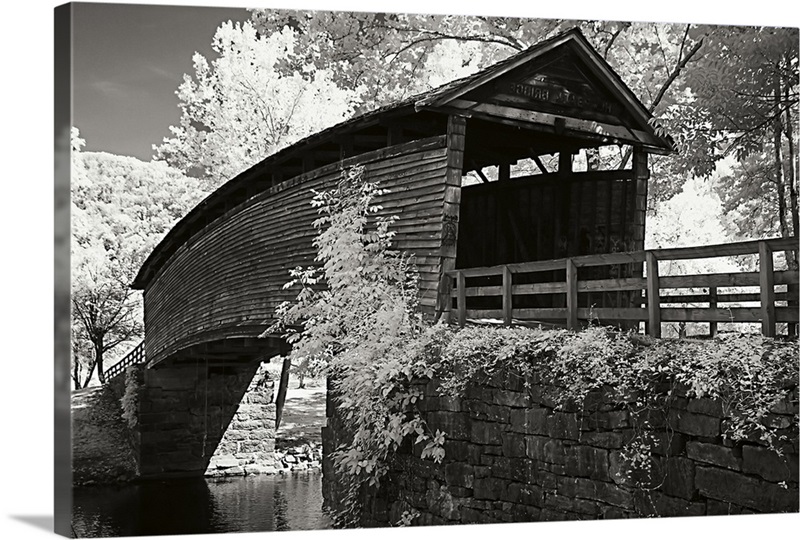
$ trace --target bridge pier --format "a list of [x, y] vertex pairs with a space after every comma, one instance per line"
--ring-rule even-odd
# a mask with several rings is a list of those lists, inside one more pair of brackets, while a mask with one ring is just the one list
[[136, 418], [134, 429], [134, 445], [137, 450], [140, 478], [207, 474], [215, 476], [263, 472], [274, 465], [275, 407], [273, 400], [274, 384], [258, 362], [208, 366], [204, 361], [194, 363], [176, 364], [146, 369], [142, 366], [130, 367], [126, 391], [135, 396]]

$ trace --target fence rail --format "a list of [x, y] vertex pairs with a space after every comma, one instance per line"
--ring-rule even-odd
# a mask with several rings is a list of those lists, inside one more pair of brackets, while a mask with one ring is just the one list
[[144, 340], [143, 340], [118, 362], [105, 371], [106, 380], [109, 380], [125, 371], [128, 366], [145, 362], [146, 358], [145, 353]]
[[[773, 252], [798, 252], [798, 239], [793, 237], [683, 248], [658, 249], [641, 251], [579, 256], [569, 258], [454, 270], [447, 274], [456, 281], [451, 293], [456, 305], [451, 308], [451, 316], [463, 327], [468, 318], [495, 318], [510, 326], [514, 321], [561, 320], [571, 329], [578, 328], [579, 320], [598, 319], [604, 322], [644, 322], [650, 336], [661, 337], [661, 322], [708, 322], [713, 336], [718, 322], [760, 322], [762, 334], [774, 337], [778, 322], [796, 324], [800, 318], [797, 305], [798, 270], [774, 271]], [[700, 259], [757, 254], [759, 271], [755, 272], [740, 272], [659, 276], [659, 261]], [[631, 277], [578, 280], [578, 268], [632, 264], [646, 266], [645, 277]], [[629, 291], [628, 307], [578, 307], [578, 293]], [[565, 294], [564, 306], [531, 308], [514, 304], [514, 297]], [[515, 283], [514, 276], [550, 271], [566, 271], [564, 280], [540, 283]], [[468, 309], [468, 298], [501, 297], [501, 309]], [[501, 277], [501, 285], [466, 286], [466, 279]], [[758, 293], [733, 292], [720, 294], [719, 289], [728, 287], [758, 287]], [[707, 293], [676, 294], [675, 289], [707, 289]], [[719, 306], [731, 303], [759, 303], [755, 307]], [[787, 291], [775, 291], [775, 285], [787, 285]], [[685, 304], [708, 304], [704, 308]]]

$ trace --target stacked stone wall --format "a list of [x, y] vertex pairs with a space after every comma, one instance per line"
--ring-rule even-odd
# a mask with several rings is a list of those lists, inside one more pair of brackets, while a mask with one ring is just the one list
[[207, 368], [202, 365], [173, 366], [155, 369], [141, 369], [140, 385], [138, 397], [138, 422], [137, 429], [140, 473], [143, 477], [200, 474], [213, 476], [234, 475], [268, 472], [274, 467], [275, 409], [273, 398], [274, 383], [256, 363], [243, 366], [228, 366], [224, 369]]
[[[790, 439], [779, 444], [782, 456], [755, 437], [737, 443], [723, 437], [728, 422], [719, 401], [687, 398], [681, 391], [658, 409], [643, 411], [611, 399], [608, 393], [593, 392], [581, 407], [557, 408], [559, 390], [508, 372], [494, 377], [484, 384], [468, 386], [462, 398], [443, 398], [437, 380], [419, 384], [424, 396], [419, 406], [431, 430], [446, 431], [445, 457], [441, 465], [419, 458], [421, 448], [406, 448], [395, 456], [380, 491], [365, 493], [364, 525], [396, 525], [404, 515], [416, 516], [413, 523], [427, 525], [618, 518], [653, 516], [689, 516], [798, 511], [797, 387], [791, 400], [773, 409], [768, 421]], [[643, 434], [651, 453], [649, 468], [634, 465], [625, 457], [637, 435]], [[345, 435], [341, 421], [329, 407], [329, 424], [322, 436], [327, 454]], [[327, 456], [323, 491], [329, 504], [335, 508], [341, 484]]]

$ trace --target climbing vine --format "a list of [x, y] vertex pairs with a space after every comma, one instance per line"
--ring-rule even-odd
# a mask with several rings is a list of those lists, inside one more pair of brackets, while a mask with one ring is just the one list
[[467, 384], [481, 384], [502, 371], [522, 377], [528, 390], [533, 380], [543, 387], [558, 390], [549, 395], [559, 409], [581, 410], [589, 406], [592, 398], [599, 396], [636, 418], [634, 435], [621, 451], [627, 464], [626, 480], [648, 478], [652, 468], [653, 420], [668, 423], [669, 413], [676, 399], [709, 398], [721, 402], [724, 419], [722, 436], [732, 441], [759, 440], [780, 455], [785, 443], [797, 436], [798, 415], [790, 425], [773, 413], [789, 400], [798, 383], [797, 343], [751, 335], [737, 334], [723, 335], [713, 340], [654, 340], [595, 326], [578, 333], [556, 330], [478, 327], [446, 332], [447, 342], [437, 346], [441, 352], [437, 372], [443, 391], [455, 397], [462, 396]]
[[423, 456], [440, 461], [444, 455], [442, 433], [430, 433], [415, 406], [421, 394], [410, 385], [415, 378], [434, 374], [413, 350], [427, 332], [417, 309], [418, 279], [413, 259], [390, 249], [394, 232], [389, 229], [396, 218], [384, 214], [374, 199], [385, 193], [375, 184], [364, 181], [362, 167], [345, 170], [336, 189], [315, 193], [311, 204], [319, 210], [319, 217], [313, 224], [318, 232], [314, 242], [319, 266], [293, 269], [287, 288], [300, 288], [295, 301], [282, 304], [276, 311], [278, 321], [265, 334], [281, 332], [292, 345], [290, 357], [294, 366], [323, 364], [342, 418], [352, 436], [351, 440], [339, 447], [333, 455], [334, 464], [347, 480], [346, 496], [336, 520], [343, 525], [357, 523], [359, 511], [359, 492], [363, 485], [377, 485], [387, 469], [387, 459], [409, 435], [423, 447]]
[[[653, 443], [650, 419], [666, 419], [675, 399], [710, 398], [721, 401], [726, 419], [724, 436], [736, 441], [756, 437], [778, 452], [793, 427], [776, 424], [771, 411], [790, 396], [797, 383], [796, 344], [752, 335], [729, 335], [706, 341], [655, 340], [595, 326], [579, 332], [525, 328], [469, 327], [458, 330], [443, 324], [427, 326], [417, 310], [418, 282], [413, 259], [391, 249], [394, 219], [373, 201], [385, 192], [365, 180], [360, 167], [347, 170], [334, 190], [314, 194], [313, 203], [320, 215], [315, 223], [318, 266], [294, 269], [287, 287], [300, 288], [295, 301], [282, 304], [277, 311], [278, 322], [265, 333], [281, 332], [293, 346], [290, 356], [294, 366], [323, 365], [337, 403], [338, 414], [351, 438], [337, 448], [332, 457], [346, 490], [335, 519], [338, 525], [358, 524], [364, 486], [378, 486], [395, 452], [408, 440], [419, 448], [421, 456], [439, 462], [443, 459], [446, 433], [430, 431], [417, 407], [423, 393], [412, 383], [421, 379], [438, 379], [443, 393], [460, 398], [469, 384], [479, 384], [502, 372], [519, 375], [529, 391], [534, 384], [556, 390], [551, 396], [557, 408], [585, 409], [590, 401], [600, 395], [638, 419], [634, 435], [621, 452], [628, 465], [628, 479], [651, 471]], [[414, 519], [406, 514], [400, 524]]]

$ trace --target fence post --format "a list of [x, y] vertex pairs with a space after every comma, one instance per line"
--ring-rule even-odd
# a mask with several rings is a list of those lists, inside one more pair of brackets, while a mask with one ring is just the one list
[[578, 330], [578, 307], [577, 284], [577, 268], [572, 258], [568, 258], [566, 261], [566, 295], [567, 317], [567, 328], [570, 330]]
[[653, 252], [647, 251], [646, 255], [647, 283], [648, 328], [651, 337], [657, 338], [661, 337], [660, 289], [659, 285], [658, 260]]
[[502, 283], [502, 303], [503, 317], [505, 326], [512, 326], [512, 274], [508, 266], [503, 266]]
[[[717, 309], [717, 288], [713, 286], [709, 288], [709, 309]], [[718, 331], [717, 322], [713, 321], [709, 322], [710, 328], [710, 337], [715, 337]]]
[[464, 327], [466, 322], [466, 298], [465, 277], [462, 271], [457, 271], [457, 301], [458, 321], [459, 327]]
[[760, 240], [759, 245], [759, 257], [760, 277], [759, 281], [760, 287], [761, 316], [762, 320], [762, 334], [767, 337], [775, 337], [775, 301], [772, 250], [766, 242]]

